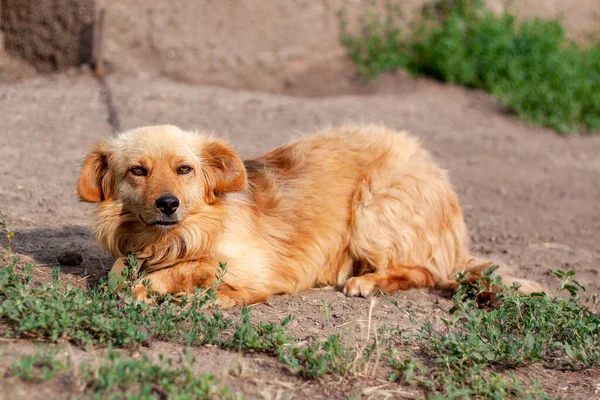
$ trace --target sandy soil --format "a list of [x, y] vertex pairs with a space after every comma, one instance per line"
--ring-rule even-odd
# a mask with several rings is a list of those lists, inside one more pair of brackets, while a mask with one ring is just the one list
[[[255, 156], [298, 135], [329, 125], [347, 122], [379, 122], [396, 129], [405, 129], [418, 136], [448, 170], [459, 194], [471, 233], [473, 251], [513, 266], [517, 275], [531, 277], [553, 289], [555, 282], [547, 269], [573, 269], [590, 293], [600, 293], [600, 215], [595, 205], [600, 193], [600, 136], [563, 138], [548, 130], [531, 127], [508, 114], [493, 98], [481, 92], [410, 78], [398, 73], [370, 86], [366, 95], [307, 98], [189, 85], [162, 78], [136, 78], [114, 73], [105, 80], [122, 130], [145, 124], [173, 123], [188, 129], [212, 130], [229, 138], [244, 157]], [[6, 213], [16, 232], [14, 247], [24, 260], [34, 261], [37, 280], [49, 280], [51, 267], [57, 265], [57, 256], [70, 249], [83, 255], [81, 267], [63, 267], [64, 279], [82, 286], [95, 284], [113, 262], [88, 233], [92, 206], [77, 202], [75, 187], [80, 162], [95, 141], [112, 133], [105, 91], [100, 82], [84, 73], [73, 73], [38, 77], [15, 83], [0, 83], [0, 109], [3, 115], [0, 133], [0, 208]], [[229, 385], [248, 394], [270, 399], [285, 394], [311, 393], [317, 398], [343, 398], [344, 394], [354, 392], [377, 397], [387, 393], [399, 398], [419, 395], [411, 389], [363, 378], [341, 383], [330, 379], [310, 384], [292, 377], [274, 359], [263, 356], [242, 356], [211, 348], [195, 349], [205, 362], [204, 369], [215, 373]], [[295, 296], [280, 296], [252, 309], [256, 320], [281, 321], [289, 312], [297, 316], [290, 331], [299, 338], [336, 332], [348, 324], [364, 324], [370, 304], [368, 299], [347, 299], [340, 292], [315, 290]], [[522, 377], [536, 377], [553, 393], [575, 398], [592, 398], [600, 382], [598, 370], [576, 373], [546, 370], [535, 366], [518, 371]], [[418, 321], [440, 324], [451, 305], [449, 298], [426, 291], [408, 291], [394, 295], [401, 305], [414, 312]], [[373, 324], [410, 327], [407, 317], [382, 301], [374, 309]], [[0, 342], [5, 364], [33, 346], [27, 342]], [[151, 353], [179, 354], [181, 347], [166, 343], [156, 343]], [[13, 382], [9, 393], [20, 396], [34, 391], [43, 398], [43, 391]], [[340, 85], [361, 92], [352, 80], [330, 83], [332, 93]], [[332, 326], [326, 327], [322, 298], [331, 306]], [[240, 362], [245, 367], [243, 376], [228, 373]], [[75, 349], [81, 360], [90, 355]]]

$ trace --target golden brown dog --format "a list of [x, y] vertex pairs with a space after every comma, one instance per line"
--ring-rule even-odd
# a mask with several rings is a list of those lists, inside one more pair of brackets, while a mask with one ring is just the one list
[[[219, 302], [225, 306], [261, 302], [275, 294], [294, 293], [317, 286], [340, 285], [348, 296], [367, 296], [379, 289], [390, 291], [414, 288], [456, 288], [456, 273], [467, 270], [475, 277], [492, 263], [471, 256], [468, 249], [468, 236], [457, 197], [445, 171], [440, 169], [415, 138], [377, 126], [359, 127], [348, 126], [328, 130], [275, 149], [260, 157], [243, 162], [226, 142], [209, 135], [183, 131], [173, 126], [155, 126], [135, 129], [98, 144], [85, 160], [78, 185], [78, 194], [83, 201], [99, 203], [96, 209], [95, 234], [107, 250], [116, 258], [131, 254], [143, 260], [151, 290], [163, 293], [193, 293], [195, 287], [209, 287], [213, 281], [220, 262], [227, 262], [227, 271], [217, 293]], [[541, 291], [540, 285], [520, 279], [521, 292]], [[139, 283], [134, 292], [138, 299], [148, 296], [145, 287]], [[519, 280], [504, 275], [504, 281], [509, 284]]]

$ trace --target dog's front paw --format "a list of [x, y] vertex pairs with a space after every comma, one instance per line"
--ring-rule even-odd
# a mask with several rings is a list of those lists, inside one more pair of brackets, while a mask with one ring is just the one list
[[376, 286], [372, 280], [365, 276], [361, 276], [348, 279], [345, 284], [343, 289], [343, 293], [347, 296], [358, 296], [367, 297], [373, 294], [375, 290]]
[[150, 304], [154, 301], [150, 298], [149, 293], [145, 286], [141, 283], [138, 283], [133, 289], [132, 291], [132, 295], [135, 300], [139, 302], [144, 302]]
[[217, 294], [216, 300], [214, 304], [219, 307], [222, 308], [229, 308], [234, 307], [238, 305], [237, 301], [229, 297], [225, 296], [220, 296]]
[[170, 287], [165, 284], [164, 270], [155, 272], [139, 278], [132, 291], [133, 298], [138, 301], [142, 301], [148, 303], [154, 303], [153, 295], [157, 294], [164, 295], [175, 292]]

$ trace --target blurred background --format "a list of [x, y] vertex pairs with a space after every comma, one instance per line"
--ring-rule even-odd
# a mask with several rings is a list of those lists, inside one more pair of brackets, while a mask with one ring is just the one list
[[[368, 90], [352, 81], [354, 71], [341, 40], [340, 11], [344, 11], [352, 29], [370, 13], [384, 11], [389, 1], [345, 0], [181, 0], [174, 2], [133, 0], [121, 1], [97, 0], [1, 0], [0, 9], [5, 54], [0, 56], [3, 80], [20, 79], [42, 72], [61, 70], [87, 63], [94, 64], [101, 56], [106, 74], [115, 72], [139, 76], [159, 76], [189, 83], [305, 95], [322, 95], [354, 92]], [[593, 0], [490, 0], [485, 3], [495, 14], [508, 10], [521, 18], [562, 18], [568, 36], [580, 43], [588, 43], [592, 34], [597, 33], [600, 2]], [[392, 2], [401, 10], [398, 21], [404, 28], [418, 20], [424, 7], [433, 4], [433, 0], [405, 0]], [[101, 13], [104, 17], [103, 24], [98, 21]]]

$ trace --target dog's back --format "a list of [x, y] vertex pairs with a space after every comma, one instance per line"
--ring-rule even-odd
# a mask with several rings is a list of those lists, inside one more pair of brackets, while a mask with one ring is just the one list
[[468, 234], [456, 194], [445, 173], [421, 147], [415, 138], [377, 126], [364, 127], [341, 127], [303, 138], [246, 163], [252, 197], [268, 248], [273, 250], [269, 257], [278, 274], [274, 281], [285, 285], [276, 290], [285, 292], [296, 291], [317, 285], [342, 285], [351, 277], [358, 276], [346, 284], [346, 293], [368, 295], [376, 288], [390, 291], [404, 288], [446, 286], [461, 271], [473, 271], [475, 276], [492, 263], [471, 256], [468, 247]]
[[378, 127], [359, 128], [343, 127], [304, 138], [245, 163], [249, 181], [249, 194], [261, 233], [261, 239], [267, 242], [263, 247], [271, 250], [267, 259], [277, 267], [278, 276], [273, 281], [286, 287], [277, 288], [282, 291], [295, 291], [318, 285], [341, 285], [350, 277], [361, 273], [402, 268], [407, 271], [427, 271], [417, 274], [423, 286], [431, 286], [450, 275], [468, 261], [467, 236], [457, 199], [444, 171], [437, 167], [415, 138]]

